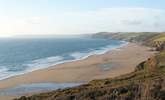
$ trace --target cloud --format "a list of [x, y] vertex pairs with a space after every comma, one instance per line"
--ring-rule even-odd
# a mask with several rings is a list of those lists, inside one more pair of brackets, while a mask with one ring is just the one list
[[138, 25], [143, 24], [143, 21], [141, 20], [123, 20], [122, 23], [128, 25], [132, 25], [130, 26], [134, 25]]
[[[113, 32], [122, 31], [128, 31], [126, 32], [133, 31], [164, 31], [164, 27], [161, 26], [164, 26], [165, 24], [165, 20], [164, 18], [165, 14], [165, 10], [146, 8], [106, 8], [95, 11], [83, 12], [71, 12], [63, 16], [70, 16], [66, 18], [65, 17], [65, 22], [69, 22], [65, 24], [65, 27], [69, 27], [73, 29], [72, 31], [74, 31], [74, 26], [77, 30], [78, 28], [77, 32], [86, 32], [91, 33], [89, 32], [106, 31], [115, 31]], [[157, 24], [157, 27], [154, 26]], [[159, 27], [160, 25], [161, 27]]]
[[27, 33], [32, 34], [52, 34], [50, 33], [59, 34], [69, 34], [74, 33], [72, 34], [85, 33], [90, 33], [102, 31], [110, 31], [114, 32], [123, 31], [123, 32], [128, 31], [126, 32], [132, 31], [136, 32], [143, 31], [165, 31], [165, 21], [164, 17], [165, 15], [165, 11], [161, 9], [145, 8], [137, 8], [133, 7], [131, 8], [105, 8], [94, 11], [74, 12], [56, 12], [50, 15], [40, 16], [20, 17], [16, 17], [8, 16], [0, 17], [0, 28], [1, 26], [0, 34], [23, 34]]

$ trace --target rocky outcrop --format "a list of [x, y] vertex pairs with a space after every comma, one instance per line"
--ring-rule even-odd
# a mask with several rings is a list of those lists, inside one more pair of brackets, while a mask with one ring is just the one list
[[163, 41], [155, 44], [157, 45], [155, 46], [157, 51], [161, 51], [165, 50], [165, 41]]

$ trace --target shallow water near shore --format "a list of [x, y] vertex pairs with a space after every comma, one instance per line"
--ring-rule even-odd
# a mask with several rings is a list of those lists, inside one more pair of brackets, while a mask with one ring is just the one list
[[38, 93], [43, 92], [60, 89], [68, 88], [80, 85], [83, 83], [33, 83], [31, 84], [24, 84], [11, 88], [4, 89], [0, 89], [0, 95], [5, 95], [18, 96], [27, 94]]

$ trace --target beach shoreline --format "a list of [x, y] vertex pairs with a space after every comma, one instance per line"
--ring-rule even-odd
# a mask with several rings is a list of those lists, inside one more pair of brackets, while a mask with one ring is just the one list
[[[114, 50], [111, 50], [103, 54], [97, 55], [92, 55], [88, 57], [85, 59], [68, 62], [49, 67], [44, 69], [40, 69], [35, 71], [20, 75], [5, 79], [0, 81], [0, 90], [7, 89], [8, 89], [25, 84], [42, 83], [87, 83], [92, 80], [97, 79], [111, 78], [126, 74], [133, 72], [136, 66], [143, 61], [144, 61], [155, 54], [155, 52], [151, 51], [151, 48], [139, 44], [133, 43], [128, 43], [128, 44], [118, 48]], [[11, 95], [0, 95], [0, 98], [2, 98], [6, 100], [10, 100], [19, 96]], [[106, 66], [107, 64], [106, 68], [102, 68]], [[24, 94], [27, 95], [31, 95], [29, 94]]]
[[[112, 50], [114, 50], [125, 45], [127, 45], [128, 42], [119, 40], [113, 44], [113, 42], [116, 40], [113, 40], [112, 43], [109, 43], [104, 46], [100, 46], [96, 48], [90, 49], [87, 46], [88, 50], [77, 50], [69, 52], [62, 52], [58, 54], [52, 54], [48, 56], [37, 58], [34, 57], [34, 60], [33, 57], [29, 58], [30, 57], [24, 57], [32, 60], [27, 60], [19, 62], [20, 58], [16, 63], [20, 63], [17, 65], [12, 65], [15, 66], [10, 68], [10, 67], [12, 64], [11, 62], [11, 65], [5, 65], [5, 66], [1, 68], [2, 73], [0, 75], [0, 81], [3, 80], [13, 77], [25, 74], [38, 70], [44, 69], [61, 64], [85, 59], [93, 55], [100, 55]], [[20, 57], [21, 59], [20, 55], [24, 55], [24, 52], [23, 54], [19, 54], [14, 56], [12, 59], [17, 59], [17, 55], [19, 59]], [[48, 46], [47, 50], [53, 50], [52, 52], [56, 52], [56, 49], [57, 49], [58, 52], [58, 48], [50, 49], [49, 48]], [[30, 52], [26, 52], [25, 54], [31, 55]], [[9, 60], [5, 59], [3, 63], [0, 63], [3, 65], [4, 62]], [[65, 50], [67, 48], [63, 47], [61, 47]], [[19, 67], [18, 69], [14, 69], [15, 67]], [[36, 54], [40, 55], [41, 54], [37, 54], [39, 53], [33, 52]], [[46, 54], [48, 53], [42, 53], [42, 55]], [[10, 60], [10, 56], [7, 56], [8, 58]], [[19, 52], [23, 52], [21, 51], [16, 51]], [[44, 47], [43, 49], [45, 49]], [[37, 49], [36, 51], [38, 51]], [[118, 44], [115, 44], [116, 43]]]
[[[85, 83], [90, 81], [96, 79], [110, 78], [129, 73], [133, 71], [136, 66], [136, 65], [154, 55], [154, 52], [150, 51], [150, 48], [148, 47], [133, 43], [128, 43], [128, 44], [115, 50], [111, 50], [107, 52], [104, 54], [98, 55], [94, 55], [90, 56], [86, 59], [69, 62], [57, 65], [47, 68], [38, 70], [21, 75], [16, 76], [3, 80], [0, 81], [0, 89], [2, 89], [14, 87], [22, 84], [41, 83], [45, 83], [49, 82], [54, 83]], [[110, 64], [111, 66], [108, 70], [104, 70], [101, 65]]]

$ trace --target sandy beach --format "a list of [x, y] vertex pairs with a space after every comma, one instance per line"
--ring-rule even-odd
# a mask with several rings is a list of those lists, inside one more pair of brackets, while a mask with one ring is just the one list
[[[35, 71], [25, 74], [13, 77], [0, 81], [0, 89], [8, 88], [23, 84], [38, 83], [52, 82], [55, 83], [68, 83], [72, 82], [73, 83], [86, 82], [90, 81], [94, 79], [98, 79], [110, 77], [115, 77], [124, 74], [129, 73], [133, 71], [136, 65], [145, 60], [155, 54], [153, 53], [155, 52], [151, 52], [149, 47], [147, 47], [132, 43], [130, 43], [127, 45], [122, 47], [117, 50], [113, 50], [101, 55], [94, 55], [87, 58], [83, 60], [75, 61], [57, 65], [48, 68]], [[105, 70], [102, 66], [110, 66], [109, 68]]]
[[[13, 87], [18, 86], [22, 84], [41, 83], [77, 83], [88, 82], [94, 79], [110, 78], [129, 73], [133, 71], [136, 66], [136, 65], [154, 55], [155, 52], [154, 52], [150, 50], [151, 48], [137, 44], [133, 43], [128, 43], [128, 44], [115, 50], [112, 50], [104, 54], [100, 55], [93, 55], [85, 59], [71, 62], [69, 62], [53, 66], [52, 66], [48, 68], [35, 71], [25, 74], [13, 77], [0, 81], [0, 89], [12, 88]], [[6, 100], [9, 100], [16, 97], [14, 96], [2, 95], [0, 98], [2, 98]]]

